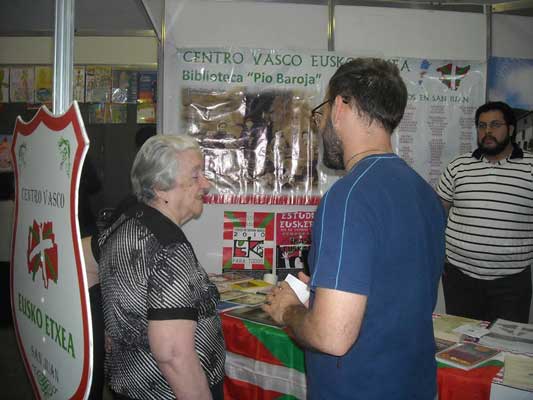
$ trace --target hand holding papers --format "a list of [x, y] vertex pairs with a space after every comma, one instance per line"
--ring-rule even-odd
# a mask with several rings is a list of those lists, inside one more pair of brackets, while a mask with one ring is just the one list
[[290, 274], [288, 274], [285, 280], [289, 285], [296, 295], [300, 301], [300, 302], [304, 304], [308, 301], [310, 293], [309, 286], [297, 278]]

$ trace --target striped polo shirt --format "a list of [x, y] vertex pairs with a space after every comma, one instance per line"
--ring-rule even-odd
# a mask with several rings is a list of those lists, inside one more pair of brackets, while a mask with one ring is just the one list
[[452, 160], [440, 177], [436, 192], [443, 200], [453, 203], [449, 213], [446, 231], [446, 254], [448, 262], [470, 276], [478, 279], [491, 280], [521, 272], [531, 264], [533, 253], [533, 154], [524, 152], [514, 144], [512, 153], [508, 158], [492, 163], [487, 160], [479, 148], [471, 154], [463, 154]]

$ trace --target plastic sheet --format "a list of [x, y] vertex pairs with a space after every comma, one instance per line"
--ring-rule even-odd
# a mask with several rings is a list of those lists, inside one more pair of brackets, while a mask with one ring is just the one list
[[204, 152], [206, 177], [214, 184], [214, 190], [208, 201], [229, 203], [290, 204], [314, 204], [318, 199], [318, 192], [321, 176], [317, 167], [319, 148], [315, 133], [310, 122], [310, 111], [315, 101], [314, 97], [296, 91], [286, 90], [267, 91], [186, 89], [182, 91], [182, 118], [187, 133], [197, 138]]

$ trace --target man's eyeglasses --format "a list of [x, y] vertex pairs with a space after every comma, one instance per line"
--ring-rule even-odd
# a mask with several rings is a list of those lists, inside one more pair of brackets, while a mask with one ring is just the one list
[[327, 100], [321, 103], [317, 106], [311, 110], [311, 119], [315, 126], [319, 128], [323, 115], [323, 113], [321, 109], [323, 106], [331, 102], [331, 101], [332, 100], [328, 99]]
[[484, 122], [479, 122], [477, 126], [477, 129], [480, 131], [485, 130], [488, 128], [487, 127], [491, 129], [498, 129], [502, 127], [507, 125], [506, 123], [502, 121], [495, 120], [488, 123], [488, 124]]
[[[324, 106], [329, 103], [329, 104], [333, 103], [333, 99], [329, 98], [311, 110], [311, 119], [313, 123], [314, 123], [316, 127], [319, 127], [323, 116], [323, 113], [321, 109]], [[348, 104], [349, 104], [349, 97], [347, 97], [343, 96], [342, 99], [343, 103]]]

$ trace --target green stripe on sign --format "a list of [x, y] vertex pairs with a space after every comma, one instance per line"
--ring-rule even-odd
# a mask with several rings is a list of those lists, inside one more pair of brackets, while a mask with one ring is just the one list
[[300, 400], [296, 397], [291, 395], [286, 394], [281, 396], [277, 398], [275, 399], [277, 400]]
[[234, 226], [235, 227], [241, 227], [241, 223], [240, 223], [239, 219], [234, 216], [233, 212], [229, 211], [227, 211], [226, 210], [225, 215], [231, 222]]
[[256, 337], [271, 353], [275, 357], [285, 366], [296, 370], [300, 372], [305, 373], [304, 353], [288, 336], [283, 330], [257, 324], [244, 320], [242, 321], [250, 333]]
[[264, 228], [271, 222], [274, 217], [274, 213], [269, 213], [263, 220], [260, 224], [259, 226], [260, 228]]

